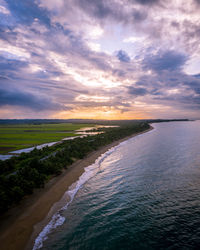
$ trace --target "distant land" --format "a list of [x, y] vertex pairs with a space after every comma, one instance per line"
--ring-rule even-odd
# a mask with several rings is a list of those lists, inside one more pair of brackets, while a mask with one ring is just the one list
[[[73, 140], [73, 137], [78, 136], [77, 131], [81, 128], [93, 127], [98, 125], [109, 126], [111, 125], [124, 126], [143, 123], [170, 122], [171, 121], [189, 121], [186, 119], [179, 119], [163, 120], [159, 119], [153, 120], [104, 120], [82, 119], [5, 119], [0, 121], [0, 154], [10, 154], [6, 156], [0, 156], [1, 160], [10, 158], [14, 154], [18, 154], [22, 152], [28, 152], [33, 147], [40, 146], [38, 147], [48, 146], [44, 144], [50, 143], [54, 144], [61, 141], [71, 137]], [[25, 149], [25, 151], [20, 150]]]
[[161, 122], [180, 121], [188, 121], [191, 119], [143, 119], [137, 120], [139, 119], [127, 120], [106, 120], [88, 119], [0, 119], [0, 124], [42, 124], [49, 123], [47, 124], [56, 123], [75, 123], [102, 124], [125, 124], [135, 122], [143, 122], [152, 123]]

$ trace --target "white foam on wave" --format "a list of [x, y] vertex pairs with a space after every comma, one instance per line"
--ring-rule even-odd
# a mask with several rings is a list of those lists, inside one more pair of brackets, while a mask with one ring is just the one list
[[36, 250], [42, 248], [43, 244], [43, 243], [47, 238], [48, 240], [48, 235], [56, 228], [64, 223], [65, 219], [60, 213], [64, 210], [66, 210], [71, 202], [72, 202], [79, 189], [91, 178], [98, 172], [102, 162], [119, 147], [128, 142], [126, 140], [118, 145], [114, 147], [113, 147], [99, 157], [98, 158], [95, 162], [95, 163], [89, 166], [84, 169], [85, 170], [83, 174], [79, 177], [79, 180], [70, 186], [68, 191], [65, 192], [64, 196], [68, 195], [70, 199], [62, 208], [53, 215], [51, 221], [45, 226], [36, 239], [34, 245], [33, 250]]
[[54, 214], [51, 220], [44, 228], [36, 239], [35, 242], [33, 249], [33, 250], [40, 249], [43, 245], [43, 241], [44, 241], [48, 238], [47, 236], [51, 231], [52, 233], [52, 230], [63, 224], [65, 220], [64, 216], [63, 218], [59, 213], [55, 213], [57, 214]]

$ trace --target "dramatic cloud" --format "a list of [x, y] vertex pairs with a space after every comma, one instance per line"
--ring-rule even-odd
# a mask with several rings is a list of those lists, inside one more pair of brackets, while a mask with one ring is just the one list
[[120, 61], [125, 62], [130, 62], [130, 58], [126, 52], [122, 50], [119, 50], [117, 53], [117, 57]]
[[151, 69], [156, 71], [160, 71], [164, 70], [173, 71], [180, 70], [184, 65], [187, 60], [187, 58], [185, 55], [178, 53], [174, 51], [167, 51], [161, 52], [163, 51], [157, 51], [159, 52], [155, 55], [147, 55], [143, 62], [145, 70], [146, 69]]
[[146, 95], [148, 92], [145, 88], [137, 88], [130, 86], [129, 89], [129, 93], [133, 95], [137, 95], [142, 96]]
[[14, 89], [10, 90], [0, 89], [0, 106], [11, 105], [21, 106], [27, 108], [33, 109], [38, 111], [43, 110], [59, 110], [63, 108], [60, 104], [57, 104], [50, 101], [49, 99], [43, 98], [39, 96], [34, 96], [33, 94], [25, 92], [22, 92]]
[[200, 118], [200, 56], [200, 40], [199, 0], [184, 1], [136, 0], [101, 0], [97, 1], [89, 0], [28, 0], [22, 1], [0, 0], [0, 117], [16, 118], [21, 117], [85, 118], [120, 119], [149, 118]]
[[148, 5], [155, 4], [159, 2], [159, 0], [135, 0], [136, 2], [141, 4], [144, 5]]
[[35, 1], [30, 0], [20, 1], [6, 0], [6, 2], [11, 14], [15, 19], [17, 23], [20, 23], [28, 25], [32, 23], [36, 18], [47, 25], [51, 24], [50, 23], [50, 19], [48, 18], [47, 11], [44, 9], [39, 8]]
[[[135, 21], [141, 21], [145, 19], [146, 15], [144, 11], [138, 9], [131, 5], [131, 1], [124, 1], [124, 3], [120, 1], [104, 0], [97, 1], [89, 0], [76, 0], [77, 6], [81, 8], [88, 13], [94, 17], [100, 19], [110, 18], [120, 22]], [[125, 3], [129, 5], [130, 5], [131, 8], [125, 8], [124, 5]], [[145, 4], [149, 1], [135, 1], [144, 4]]]

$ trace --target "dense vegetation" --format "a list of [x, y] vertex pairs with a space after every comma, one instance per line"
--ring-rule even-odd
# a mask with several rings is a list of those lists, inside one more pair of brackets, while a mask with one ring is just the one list
[[75, 139], [70, 141], [64, 141], [62, 143], [52, 147], [47, 147], [40, 150], [35, 149], [29, 153], [23, 153], [19, 156], [4, 161], [0, 161], [0, 212], [4, 212], [10, 208], [13, 205], [19, 202], [24, 196], [32, 193], [34, 189], [43, 187], [46, 181], [54, 175], [59, 175], [62, 171], [62, 169], [72, 164], [75, 160], [84, 158], [88, 153], [112, 142], [135, 133], [143, 131], [149, 128], [148, 123], [132, 123], [134, 124], [113, 128], [104, 128], [104, 133]]

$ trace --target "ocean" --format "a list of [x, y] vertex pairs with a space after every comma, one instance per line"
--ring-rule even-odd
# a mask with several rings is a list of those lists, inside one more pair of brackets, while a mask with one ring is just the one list
[[86, 168], [84, 173], [65, 195], [67, 204], [60, 210], [55, 213], [50, 222], [43, 230], [37, 238], [33, 249], [57, 250], [76, 249], [93, 250], [132, 249], [136, 250], [151, 249], [200, 249], [200, 121], [192, 121], [190, 122], [181, 122], [159, 123], [153, 124], [154, 130], [145, 133], [132, 138], [111, 149], [96, 160], [94, 164]]

